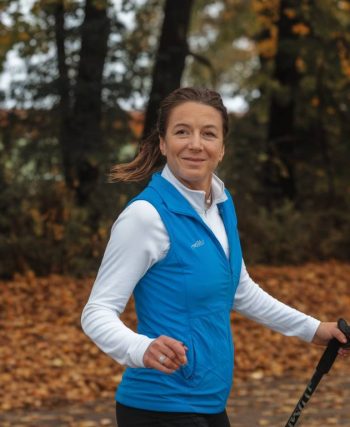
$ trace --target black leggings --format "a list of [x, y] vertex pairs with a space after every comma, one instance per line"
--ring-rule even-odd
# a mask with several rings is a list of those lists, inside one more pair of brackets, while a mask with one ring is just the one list
[[175, 412], [159, 412], [139, 409], [126, 406], [117, 402], [116, 407], [117, 426], [120, 427], [230, 427], [230, 423], [225, 411], [218, 414], [204, 414]]

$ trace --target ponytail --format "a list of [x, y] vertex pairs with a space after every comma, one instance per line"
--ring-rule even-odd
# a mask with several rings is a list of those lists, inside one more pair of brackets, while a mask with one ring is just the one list
[[124, 181], [129, 182], [133, 181], [136, 182], [144, 180], [150, 176], [153, 173], [161, 169], [165, 163], [165, 159], [162, 154], [159, 147], [159, 134], [156, 129], [141, 143], [139, 151], [135, 159], [128, 163], [118, 164], [111, 168], [110, 179], [111, 182]]

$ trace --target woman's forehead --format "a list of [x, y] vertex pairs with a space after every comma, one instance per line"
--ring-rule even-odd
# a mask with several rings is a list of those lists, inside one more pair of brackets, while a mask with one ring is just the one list
[[176, 106], [172, 110], [168, 118], [168, 125], [175, 126], [179, 124], [191, 125], [196, 124], [200, 124], [206, 126], [211, 126], [218, 127], [222, 126], [222, 119], [221, 114], [218, 110], [211, 106], [205, 104], [189, 101]]

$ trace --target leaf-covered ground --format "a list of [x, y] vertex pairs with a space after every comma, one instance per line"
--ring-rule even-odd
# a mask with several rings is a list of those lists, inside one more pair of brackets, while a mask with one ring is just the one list
[[[0, 282], [0, 411], [11, 411], [15, 409], [51, 408], [69, 404], [111, 398], [122, 374], [122, 368], [99, 350], [81, 331], [80, 316], [93, 282], [93, 278], [79, 279], [52, 275], [44, 278], [38, 278], [31, 274], [17, 277], [13, 280]], [[340, 317], [350, 319], [350, 294], [349, 290], [350, 264], [328, 262], [320, 264], [309, 264], [299, 267], [255, 267], [249, 269], [251, 275], [262, 287], [281, 300], [322, 320], [335, 320]], [[236, 350], [236, 386], [248, 380], [262, 382], [281, 377], [308, 380], [322, 352], [321, 348], [304, 343], [295, 338], [284, 337], [234, 314], [232, 319]], [[135, 319], [131, 303], [122, 318], [131, 326], [135, 325]], [[349, 377], [350, 363], [339, 361], [344, 376]]]

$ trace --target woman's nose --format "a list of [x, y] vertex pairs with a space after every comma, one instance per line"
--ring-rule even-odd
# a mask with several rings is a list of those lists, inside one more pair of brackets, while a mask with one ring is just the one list
[[190, 149], [195, 150], [200, 150], [203, 148], [201, 136], [198, 134], [193, 134], [190, 140], [189, 147]]

